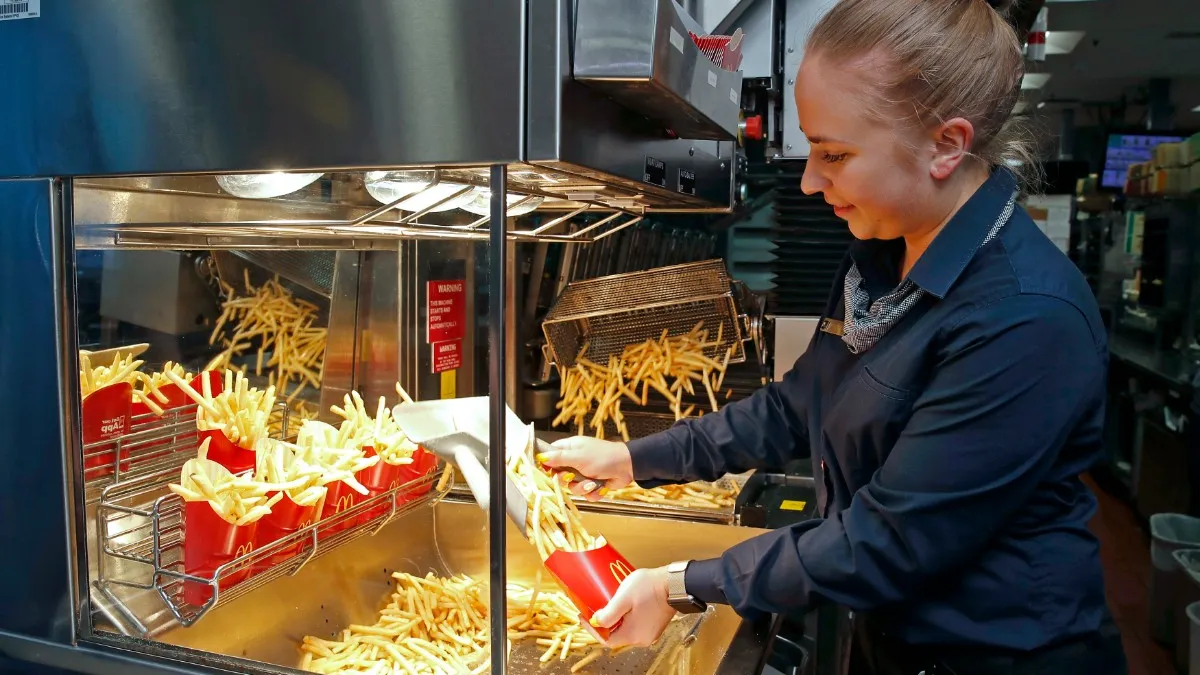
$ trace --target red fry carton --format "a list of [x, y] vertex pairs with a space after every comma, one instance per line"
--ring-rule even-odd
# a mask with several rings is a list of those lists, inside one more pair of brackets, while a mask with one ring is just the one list
[[[255, 549], [259, 550], [308, 526], [317, 520], [321, 504], [320, 500], [308, 506], [297, 505], [288, 493], [284, 493], [279, 501], [272, 507], [272, 511], [257, 521], [257, 529], [255, 535]], [[256, 572], [283, 562], [295, 556], [307, 547], [306, 541], [279, 547], [277, 551], [264, 558], [257, 567]]]
[[128, 432], [131, 426], [131, 406], [132, 387], [129, 383], [121, 382], [96, 390], [82, 400], [82, 439], [85, 446], [102, 441], [114, 440], [113, 444], [107, 444], [85, 449], [83, 460], [85, 479], [91, 479], [112, 475], [116, 458], [116, 438]]
[[[369, 498], [354, 490], [349, 483], [342, 481], [337, 481], [327, 486], [328, 489], [322, 510], [321, 521], [333, 519]], [[350, 528], [362, 521], [361, 515], [350, 518], [339, 518], [336, 523], [329, 523], [320, 527], [318, 533], [319, 540], [323, 540], [334, 534]]]
[[[623, 580], [636, 569], [609, 544], [584, 552], [573, 552], [557, 550], [546, 559], [545, 564], [560, 586], [580, 611], [581, 621], [589, 622], [593, 615], [611, 601]], [[608, 639], [612, 629], [593, 628], [601, 638]]]
[[[428, 475], [437, 469], [438, 461], [436, 455], [419, 446], [412, 456], [413, 462], [407, 465], [402, 465], [400, 473], [400, 484], [406, 483]], [[432, 484], [428, 483], [407, 491], [399, 497], [400, 503], [416, 499], [428, 493], [432, 488]]]
[[[175, 441], [171, 439], [157, 441], [145, 442], [121, 451], [122, 461], [131, 458], [138, 462], [150, 461], [166, 456], [166, 452], [153, 452], [156, 446], [168, 445]], [[183, 407], [193, 403], [191, 398], [175, 384], [169, 383], [158, 388], [168, 398], [167, 402], [159, 403], [164, 412]], [[218, 371], [208, 371], [193, 378], [189, 383], [198, 392], [202, 391], [203, 377], [208, 376], [212, 394], [217, 395], [222, 391], [223, 382]], [[136, 418], [140, 416], [153, 414], [149, 407], [139, 401], [132, 401], [132, 416]], [[130, 462], [122, 462], [122, 471], [130, 469]], [[144, 422], [139, 421], [139, 426]]]
[[[219, 515], [208, 501], [185, 501], [184, 557], [184, 571], [188, 574], [211, 579], [220, 566], [254, 551], [258, 521], [239, 526], [230, 523]], [[212, 588], [209, 584], [187, 581], [184, 585], [184, 600], [189, 604], [199, 606], [208, 602], [212, 595]], [[226, 573], [219, 581], [219, 588], [223, 590], [243, 581], [251, 571], [247, 567]]]
[[236, 475], [251, 472], [255, 469], [256, 459], [256, 452], [252, 449], [246, 449], [230, 441], [222, 430], [207, 430], [198, 432], [201, 444], [206, 438], [210, 439], [208, 449], [207, 458], [223, 466]]

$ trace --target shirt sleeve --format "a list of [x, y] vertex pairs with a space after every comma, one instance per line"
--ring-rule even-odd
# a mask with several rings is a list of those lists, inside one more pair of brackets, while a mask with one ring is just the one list
[[1106, 356], [1103, 345], [1078, 309], [1064, 301], [1042, 296], [1016, 296], [976, 310], [949, 332], [946, 347], [939, 352], [940, 363], [914, 405], [914, 411], [883, 465], [841, 513], [753, 538], [727, 551], [721, 558], [691, 563], [685, 580], [689, 593], [708, 602], [728, 603], [742, 615], [801, 610], [827, 600], [861, 611], [911, 598], [930, 580], [966, 564], [985, 549], [990, 538], [1021, 508], [1051, 467], [1087, 409], [1102, 402]]
[[666, 431], [629, 442], [635, 479], [640, 486], [646, 487], [702, 480], [715, 480], [728, 473], [736, 473], [762, 467], [780, 467], [801, 449], [807, 452], [806, 417], [808, 400], [812, 389], [811, 356], [812, 344], [781, 381], [768, 384], [748, 398], [722, 407], [718, 412], [680, 421]]

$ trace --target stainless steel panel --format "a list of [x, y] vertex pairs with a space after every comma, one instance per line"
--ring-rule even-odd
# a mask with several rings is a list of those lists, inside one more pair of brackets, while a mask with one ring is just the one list
[[[656, 210], [728, 210], [732, 202], [734, 141], [701, 141], [667, 138], [661, 127], [624, 108], [601, 93], [571, 79], [570, 38], [573, 22], [570, 6], [573, 0], [528, 0], [531, 41], [529, 45], [527, 96], [527, 163], [594, 181], [596, 185], [608, 184], [648, 194]], [[665, 188], [644, 182], [647, 157], [662, 161], [667, 179]], [[696, 174], [695, 196], [680, 194], [678, 180], [680, 169]]]
[[100, 314], [104, 317], [123, 321], [171, 335], [180, 335], [202, 330], [213, 325], [218, 314], [214, 295], [197, 272], [194, 261], [183, 253], [168, 251], [111, 250], [103, 253]]
[[[483, 579], [488, 573], [486, 515], [473, 504], [444, 502], [429, 510], [419, 511], [389, 525], [375, 536], [361, 538], [305, 566], [295, 577], [285, 577], [213, 610], [191, 628], [170, 631], [160, 638], [173, 645], [285, 666], [295, 666], [299, 660], [295, 647], [304, 635], [329, 636], [351, 623], [373, 623], [380, 604], [389, 594], [391, 572], [455, 574], [462, 573]], [[661, 566], [679, 558], [714, 558], [733, 545], [763, 532], [757, 529], [613, 515], [584, 512], [583, 523], [590, 531], [601, 533], [627, 558], [640, 567]], [[713, 673], [740, 622], [729, 608], [721, 606], [700, 631], [693, 660], [695, 673]], [[510, 581], [528, 585], [534, 582], [540, 563], [532, 546], [511, 526], [506, 530], [507, 562]], [[568, 669], [555, 663], [542, 670], [527, 661], [532, 645], [514, 647], [510, 671], [560, 673]], [[592, 672], [638, 672], [637, 664], [611, 658], [602, 660]], [[672, 547], [662, 547], [662, 541], [670, 539]]]
[[742, 74], [717, 67], [693, 42], [681, 8], [672, 0], [577, 0], [577, 17], [573, 74], [576, 80], [604, 92], [624, 105], [662, 122], [682, 138], [724, 140], [737, 137]]
[[772, 74], [773, 53], [776, 48], [773, 38], [772, 23], [775, 10], [774, 5], [785, 0], [742, 0], [734, 11], [723, 20], [727, 23], [729, 33], [738, 27], [743, 31], [745, 38], [742, 44], [742, 52], [741, 71], [744, 78], [769, 78]]
[[777, 121], [783, 131], [782, 157], [790, 159], [803, 159], [809, 156], [810, 145], [801, 130], [801, 123], [798, 119], [794, 94], [795, 78], [803, 57], [808, 38], [817, 22], [836, 4], [837, 0], [786, 0], [786, 23], [784, 30], [783, 80], [785, 84], [783, 95], [783, 119]]
[[0, 176], [102, 175], [509, 162], [522, 156], [523, 1], [423, 0], [260, 0], [249, 4], [238, 0], [125, 0], [121, 2], [62, 0], [42, 3], [41, 18], [0, 22], [0, 60], [12, 66], [0, 82], [0, 99], [26, 102], [0, 108], [0, 125], [10, 142], [0, 148]]

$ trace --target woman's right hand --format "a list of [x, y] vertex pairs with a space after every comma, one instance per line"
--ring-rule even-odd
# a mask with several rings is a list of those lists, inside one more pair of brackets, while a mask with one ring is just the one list
[[572, 493], [594, 501], [600, 499], [610, 490], [626, 487], [634, 481], [631, 456], [627, 446], [623, 443], [609, 441], [583, 436], [577, 436], [560, 440], [551, 444], [552, 449], [538, 455], [537, 459], [539, 463], [556, 471], [566, 480]]

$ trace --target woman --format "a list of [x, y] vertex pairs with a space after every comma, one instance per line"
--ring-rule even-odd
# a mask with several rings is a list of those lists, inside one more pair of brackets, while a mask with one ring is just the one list
[[548, 467], [573, 467], [593, 480], [572, 481], [572, 491], [593, 497], [636, 480], [644, 486], [704, 479], [782, 463], [811, 452], [822, 518], [753, 538], [714, 558], [635, 572], [593, 622], [606, 628], [620, 623], [611, 642], [644, 644], [656, 639], [677, 610], [724, 602], [743, 615], [798, 612], [829, 602], [854, 610], [856, 671], [880, 673], [1124, 673], [1124, 653], [1106, 607], [1097, 541], [1086, 527], [1096, 501], [1079, 477], [1100, 456], [1107, 349], [1105, 335], [1093, 296], [1080, 274], [1015, 203], [1019, 184], [1005, 160], [1032, 156], [1007, 123], [1020, 91], [1023, 52], [1011, 27], [985, 0], [842, 0], [814, 29], [794, 88], [799, 118], [812, 147], [801, 185], [806, 194], [821, 192], [856, 237], [834, 287], [820, 332], [784, 379], [715, 414], [681, 422], [666, 432], [624, 444], [581, 438], [565, 439], [542, 458]]

